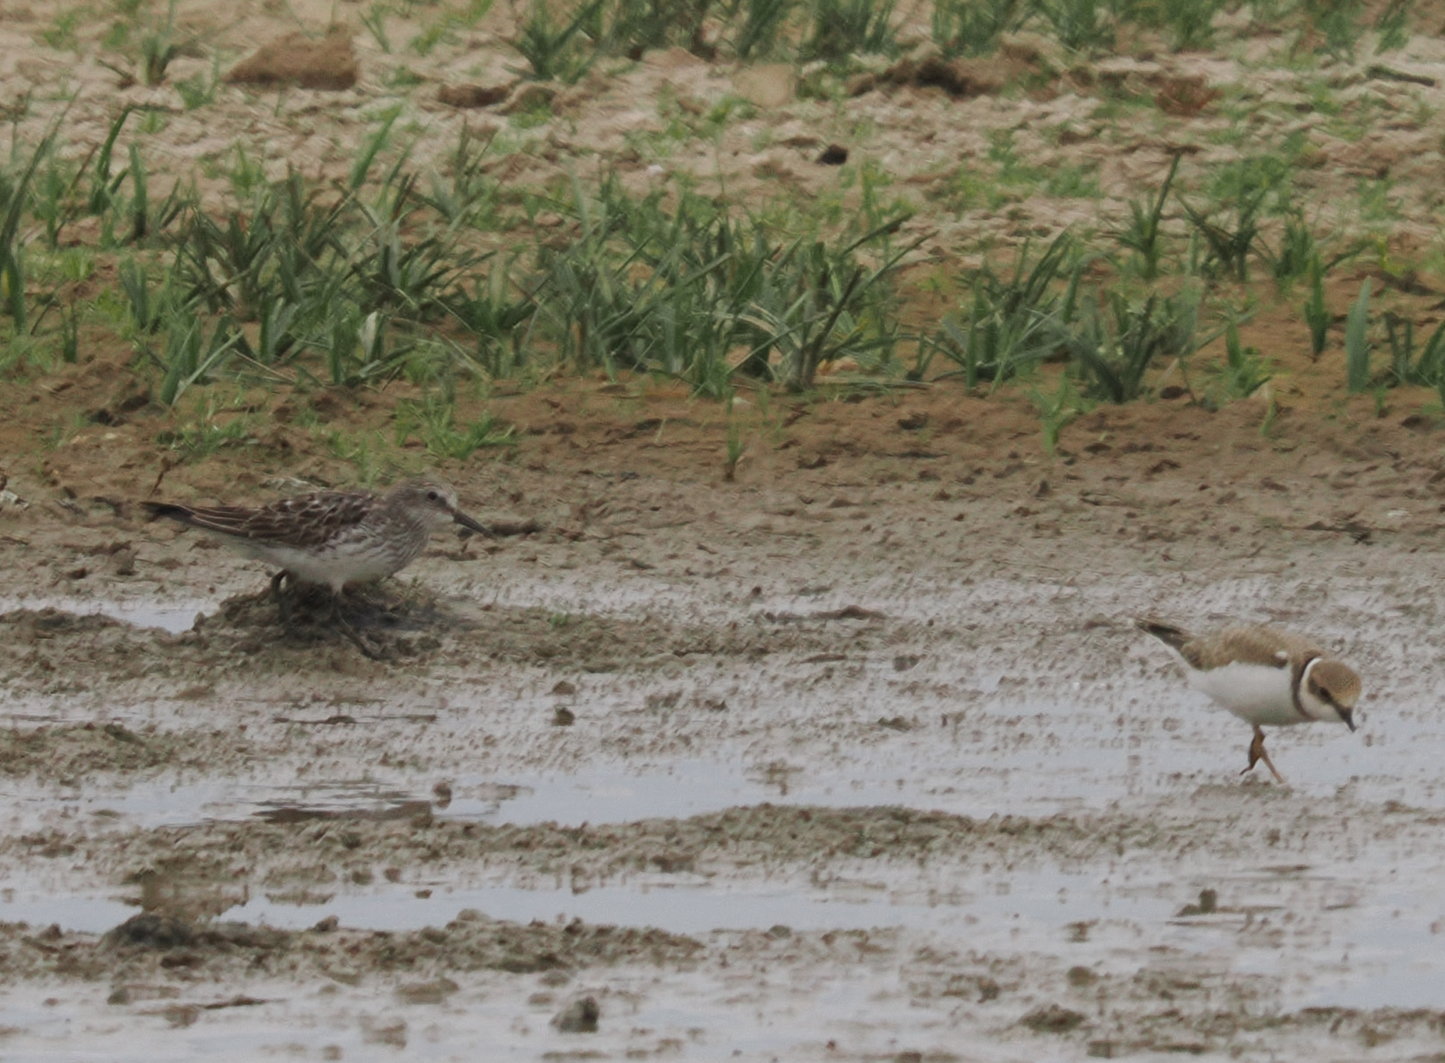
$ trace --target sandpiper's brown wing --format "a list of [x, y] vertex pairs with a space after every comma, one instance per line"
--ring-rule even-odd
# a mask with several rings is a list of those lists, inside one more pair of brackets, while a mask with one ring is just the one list
[[1244, 663], [1283, 668], [1295, 661], [1324, 655], [1313, 643], [1297, 635], [1262, 625], [1246, 625], [1227, 628], [1211, 634], [1191, 638], [1178, 647], [1180, 653], [1193, 668], [1207, 670], [1233, 663]]
[[378, 503], [377, 497], [367, 492], [333, 492], [327, 491], [287, 498], [259, 507], [214, 506], [193, 507], [164, 503], [144, 503], [153, 517], [168, 517], [190, 526], [222, 535], [303, 548], [313, 547], [331, 539], [340, 531], [361, 521]]

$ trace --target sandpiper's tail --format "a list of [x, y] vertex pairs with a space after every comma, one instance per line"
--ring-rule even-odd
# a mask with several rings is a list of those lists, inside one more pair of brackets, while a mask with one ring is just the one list
[[254, 526], [258, 511], [237, 507], [220, 506], [206, 507], [193, 507], [172, 503], [146, 501], [141, 504], [152, 520], [163, 517], [171, 519], [187, 526], [219, 534], [247, 537], [256, 537]]
[[148, 501], [139, 503], [151, 520], [166, 517], [190, 525], [194, 520], [194, 513], [188, 508], [178, 504]]
[[1190, 634], [1177, 626], [1151, 618], [1136, 618], [1135, 626], [1159, 639], [1177, 651], [1182, 651], [1183, 645], [1192, 639]]

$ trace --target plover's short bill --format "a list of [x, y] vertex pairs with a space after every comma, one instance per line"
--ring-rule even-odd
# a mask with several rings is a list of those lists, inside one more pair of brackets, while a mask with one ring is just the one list
[[361, 491], [323, 491], [288, 498], [255, 508], [234, 506], [191, 507], [172, 503], [144, 502], [151, 517], [167, 517], [212, 534], [243, 554], [277, 568], [271, 587], [286, 614], [280, 586], [284, 579], [327, 587], [333, 594], [333, 617], [350, 639], [370, 655], [370, 649], [339, 613], [340, 594], [345, 587], [376, 581], [398, 572], [423, 552], [434, 530], [450, 521], [484, 535], [492, 534], [485, 526], [459, 510], [454, 491], [433, 479], [401, 482], [383, 494]]
[[1246, 772], [1262, 760], [1279, 783], [1285, 782], [1265, 750], [1263, 726], [1285, 726], [1316, 722], [1341, 722], [1354, 731], [1353, 712], [1361, 692], [1360, 678], [1350, 667], [1326, 654], [1305, 638], [1264, 625], [1234, 626], [1204, 635], [1193, 635], [1172, 624], [1146, 618], [1136, 620], [1136, 625], [1177, 651], [1187, 668], [1190, 685], [1251, 725], [1254, 731]]

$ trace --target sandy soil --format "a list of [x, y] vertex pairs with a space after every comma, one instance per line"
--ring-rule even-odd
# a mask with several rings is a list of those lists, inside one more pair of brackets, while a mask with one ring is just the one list
[[[470, 511], [507, 532], [490, 543], [444, 537], [389, 589], [397, 608], [370, 631], [393, 655], [373, 662], [324, 626], [287, 636], [265, 598], [266, 573], [197, 535], [141, 522], [133, 502], [155, 490], [180, 499], [262, 500], [306, 482], [347, 483], [347, 467], [285, 416], [290, 396], [256, 396], [274, 426], [240, 448], [174, 467], [156, 436], [176, 415], [126, 399], [140, 388], [118, 351], [29, 380], [1, 430], [8, 492], [0, 497], [0, 675], [9, 727], [1, 736], [0, 1053], [6, 1059], [591, 1059], [945, 1061], [1171, 1057], [1378, 1060], [1438, 1059], [1445, 1022], [1441, 743], [1439, 546], [1445, 491], [1438, 409], [1413, 391], [1344, 400], [1299, 353], [1303, 325], [1269, 310], [1250, 326], [1280, 361], [1271, 394], [1213, 411], [1182, 396], [1085, 414], [1048, 454], [1026, 397], [982, 399], [947, 386], [850, 399], [743, 396], [744, 459], [726, 479], [727, 413], [654, 382], [574, 379], [486, 399], [487, 410], [517, 428], [516, 446], [442, 467]], [[1367, 686], [1356, 735], [1322, 726], [1275, 735], [1270, 748], [1291, 786], [1241, 776], [1249, 729], [1186, 690], [1168, 652], [1129, 625], [1142, 612], [1202, 627], [1227, 619], [1268, 620], [1307, 631], [1360, 668]], [[63, 59], [32, 44], [43, 16], [8, 8], [6, 78], [40, 78]], [[246, 121], [260, 144], [310, 98], [293, 92], [278, 109], [228, 89], [204, 122]], [[879, 155], [945, 104], [921, 90], [858, 105], [918, 112], [880, 132]], [[290, 148], [325, 169], [355, 135], [333, 112]], [[598, 122], [658, 76], [656, 64], [574, 103]], [[334, 422], [359, 429], [382, 422], [395, 393], [324, 401]], [[242, 4], [216, 40], [254, 40], [295, 23]], [[358, 37], [362, 79], [346, 106], [366, 103], [392, 62]], [[77, 128], [108, 126], [99, 91], [76, 103]], [[1432, 119], [1390, 143], [1395, 158], [1419, 158]], [[436, 80], [482, 62], [454, 45]], [[723, 75], [671, 56], [702, 85]], [[1088, 108], [1088, 94], [1061, 95], [1054, 106]]]

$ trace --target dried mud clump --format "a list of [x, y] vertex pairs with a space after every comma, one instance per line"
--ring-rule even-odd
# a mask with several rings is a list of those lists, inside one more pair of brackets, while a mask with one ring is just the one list
[[156, 670], [166, 671], [191, 635], [173, 636], [157, 630], [137, 627], [109, 617], [79, 614], [47, 606], [42, 609], [17, 609], [0, 615], [0, 678], [9, 683], [12, 693], [26, 685], [47, 696], [92, 691], [99, 681], [138, 677]]
[[1039, 1033], [1066, 1033], [1083, 1024], [1086, 1017], [1077, 1011], [1055, 1004], [1050, 1004], [1032, 1010], [1020, 1019], [1020, 1024]]
[[240, 923], [224, 923], [213, 926], [196, 926], [178, 917], [156, 912], [141, 912], [104, 934], [100, 942], [106, 947], [166, 950], [194, 947], [216, 949], [237, 948], [260, 949], [283, 947], [286, 943], [284, 932], [263, 928], [254, 928]]
[[955, 99], [994, 95], [1018, 79], [1028, 68], [1018, 62], [1008, 59], [946, 59], [935, 47], [924, 47], [901, 59], [882, 73], [860, 75], [849, 83], [850, 94], [857, 96], [884, 85], [939, 88]]
[[[156, 829], [131, 836], [124, 859], [146, 865], [184, 844], [195, 859], [214, 859], [219, 864], [244, 851], [254, 879], [274, 885], [299, 873], [289, 854], [303, 852], [319, 871], [310, 881], [330, 884], [352, 864], [411, 866], [501, 866], [543, 877], [580, 874], [600, 878], [635, 872], [719, 874], [728, 867], [793, 864], [803, 867], [834, 860], [907, 860], [927, 857], [983, 861], [1049, 854], [1075, 858], [1120, 845], [1117, 835], [1095, 821], [1061, 816], [1040, 820], [1006, 817], [977, 820], [957, 815], [895, 807], [836, 808], [763, 804], [681, 819], [649, 819], [626, 824], [586, 826], [489, 824], [416, 815], [393, 818], [350, 816], [343, 821], [317, 821], [316, 816]], [[65, 834], [52, 844], [84, 845], [83, 839]]]
[[107, 631], [123, 626], [120, 621], [97, 615], [82, 615], [51, 607], [36, 609], [19, 609], [0, 614], [0, 625], [12, 630], [8, 640], [28, 643], [50, 640], [58, 637]]
[[356, 86], [359, 74], [359, 66], [353, 50], [350, 34], [342, 28], [334, 27], [319, 42], [298, 31], [267, 43], [234, 67], [224, 78], [229, 83], [268, 87], [289, 86], [320, 90], [345, 90]]
[[193, 739], [179, 740], [172, 736], [133, 731], [117, 723], [89, 723], [78, 726], [42, 727], [28, 731], [16, 729], [0, 733], [0, 775], [16, 776], [42, 773], [57, 780], [84, 779], [99, 771], [130, 772], [179, 764], [187, 762], [186, 745]]
[[442, 86], [438, 91], [438, 101], [446, 105], [464, 109], [471, 109], [492, 106], [506, 100], [511, 90], [511, 86], [501, 85], [458, 84]]

